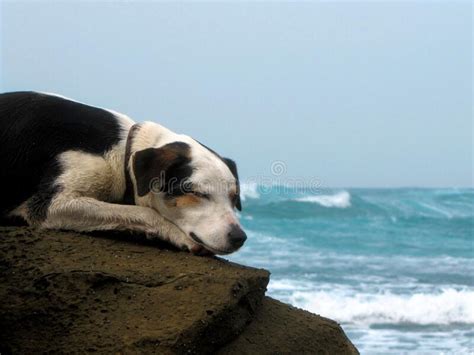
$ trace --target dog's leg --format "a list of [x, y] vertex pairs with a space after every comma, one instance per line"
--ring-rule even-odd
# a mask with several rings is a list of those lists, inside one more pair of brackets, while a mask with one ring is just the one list
[[146, 207], [129, 205], [122, 205], [104, 202], [88, 197], [64, 198], [57, 196], [51, 203], [48, 209], [47, 216], [45, 220], [39, 223], [39, 227], [49, 229], [65, 229], [79, 231], [112, 230], [122, 230], [135, 231], [144, 233], [149, 237], [157, 237], [171, 243], [179, 248], [191, 250], [197, 245], [189, 238], [176, 226], [158, 214], [155, 210]]

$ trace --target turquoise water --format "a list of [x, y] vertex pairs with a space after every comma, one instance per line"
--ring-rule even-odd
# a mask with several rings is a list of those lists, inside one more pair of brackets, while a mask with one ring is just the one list
[[247, 265], [269, 269], [272, 274], [267, 293], [272, 297], [338, 321], [356, 346], [363, 354], [396, 353], [472, 353], [474, 349], [474, 189], [326, 189], [313, 192], [279, 186], [266, 187], [243, 183], [242, 189], [244, 208], [240, 218], [249, 235], [246, 245], [229, 259]]

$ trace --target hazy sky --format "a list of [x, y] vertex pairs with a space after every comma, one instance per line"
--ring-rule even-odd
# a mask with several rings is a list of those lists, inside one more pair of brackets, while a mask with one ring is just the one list
[[126, 113], [138, 121], [154, 120], [176, 131], [189, 134], [221, 153], [236, 159], [243, 177], [270, 176], [271, 161], [285, 161], [287, 172], [279, 178], [319, 178], [325, 186], [468, 186], [473, 184], [472, 45], [472, 3], [379, 3], [375, 2], [329, 3], [242, 3], [74, 2], [3, 2], [1, 9], [1, 32], [0, 91], [33, 90], [55, 92], [86, 102]]

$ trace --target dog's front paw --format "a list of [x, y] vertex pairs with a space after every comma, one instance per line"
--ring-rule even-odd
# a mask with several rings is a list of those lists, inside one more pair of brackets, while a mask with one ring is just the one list
[[171, 244], [180, 250], [187, 251], [195, 255], [203, 256], [214, 255], [203, 247], [194, 242], [191, 238], [189, 238], [182, 232], [179, 230], [173, 232], [175, 233], [168, 234], [167, 238], [163, 237], [163, 235], [153, 230], [145, 232], [147, 239], [152, 240], [160, 240], [165, 241]]
[[213, 253], [202, 246], [196, 243], [188, 238], [184, 238], [186, 239], [183, 239], [180, 246], [179, 246], [181, 250], [188, 251], [193, 254], [199, 256], [211, 256], [215, 255]]

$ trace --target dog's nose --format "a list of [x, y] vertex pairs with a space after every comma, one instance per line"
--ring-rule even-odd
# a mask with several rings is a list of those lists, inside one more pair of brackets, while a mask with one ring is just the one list
[[247, 238], [246, 234], [238, 225], [234, 224], [233, 224], [229, 233], [228, 234], [229, 241], [233, 247], [238, 248], [239, 248], [243, 245]]

